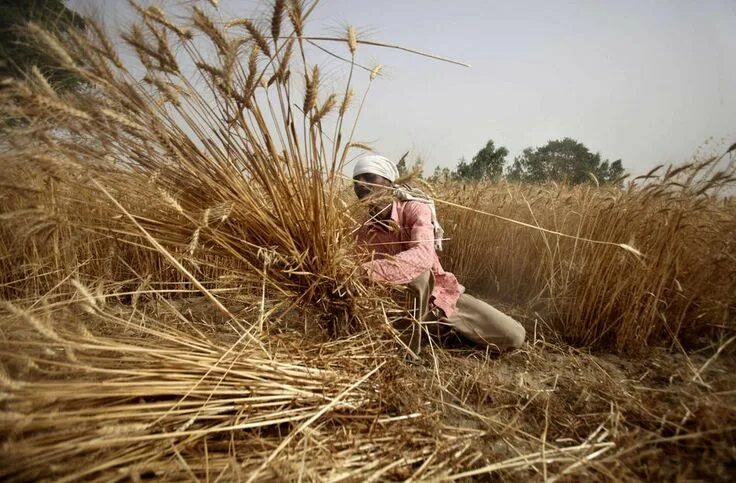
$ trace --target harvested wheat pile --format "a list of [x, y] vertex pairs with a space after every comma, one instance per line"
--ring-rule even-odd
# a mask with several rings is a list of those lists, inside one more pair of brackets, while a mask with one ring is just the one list
[[[38, 68], [21, 81], [3, 81], [0, 96], [3, 116], [0, 227], [0, 323], [2, 478], [9, 480], [275, 480], [344, 481], [472, 479], [492, 474], [505, 479], [726, 479], [733, 470], [736, 393], [732, 355], [733, 278], [697, 289], [703, 273], [682, 268], [678, 263], [726, 262], [733, 277], [733, 246], [724, 235], [733, 224], [733, 203], [717, 204], [705, 191], [689, 193], [672, 213], [693, 226], [664, 233], [669, 241], [641, 239], [645, 229], [628, 225], [633, 218], [648, 224], [663, 207], [648, 191], [580, 193], [562, 186], [551, 198], [570, 197], [569, 204], [548, 204], [543, 213], [522, 186], [509, 199], [530, 206], [528, 223], [612, 243], [601, 248], [530, 231], [499, 230], [485, 218], [463, 219], [468, 210], [444, 213], [469, 229], [455, 232], [447, 261], [480, 286], [525, 287], [547, 304], [508, 307], [531, 334], [525, 348], [501, 359], [475, 349], [431, 346], [419, 361], [408, 362], [390, 322], [404, 313], [385, 290], [363, 280], [353, 238], [361, 209], [346, 200], [342, 168], [366, 145], [353, 138], [361, 108], [381, 66], [364, 69], [356, 59], [364, 42], [351, 27], [332, 46], [346, 59], [346, 84], [326, 93], [320, 67], [309, 60], [315, 40], [305, 29], [316, 2], [275, 1], [269, 19], [223, 19], [210, 4], [192, 6], [187, 20], [175, 22], [157, 7], [136, 6], [137, 20], [121, 37], [135, 62], [125, 62], [115, 41], [90, 19], [85, 35], [71, 32], [61, 37], [29, 24], [28, 31], [40, 49], [53, 52], [59, 66], [87, 82], [83, 92], [59, 94]], [[578, 345], [619, 349], [628, 343], [654, 344], [665, 326], [674, 336], [694, 318], [719, 325], [696, 353], [648, 351], [649, 360], [628, 360], [567, 346], [555, 332]], [[522, 219], [518, 206], [506, 212], [471, 189], [442, 186], [437, 195], [458, 204]], [[489, 256], [510, 262], [517, 257], [487, 252], [502, 245], [527, 253], [522, 266], [493, 267], [493, 280], [473, 271]], [[631, 274], [655, 271], [637, 285], [605, 268], [618, 260]], [[609, 328], [633, 314], [647, 324], [641, 332]], [[704, 232], [682, 211], [702, 209], [711, 231]], [[574, 210], [592, 219], [578, 225], [552, 222]], [[628, 214], [606, 225], [606, 199]], [[632, 233], [645, 261], [620, 247]], [[723, 243], [719, 258], [695, 251], [704, 244]], [[674, 283], [687, 303], [670, 302]], [[454, 250], [467, 250], [471, 265], [464, 266]], [[681, 316], [678, 327], [656, 317]]]

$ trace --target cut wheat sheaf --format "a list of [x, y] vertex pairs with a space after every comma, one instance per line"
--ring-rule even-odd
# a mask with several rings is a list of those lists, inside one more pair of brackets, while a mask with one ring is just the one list
[[[573, 414], [550, 405], [552, 389], [528, 389], [522, 380], [504, 381], [488, 370], [497, 362], [479, 351], [461, 359], [434, 345], [422, 365], [410, 364], [390, 322], [405, 313], [388, 290], [363, 279], [353, 234], [361, 213], [342, 175], [344, 166], [370, 145], [355, 138], [360, 113], [382, 67], [361, 68], [361, 48], [400, 46], [368, 40], [350, 26], [341, 37], [310, 37], [304, 32], [317, 2], [274, 0], [268, 19], [222, 18], [215, 2], [193, 5], [185, 21], [173, 20], [163, 8], [133, 4], [137, 21], [120, 36], [124, 49], [90, 18], [83, 33], [54, 34], [32, 24], [27, 29], [39, 49], [53, 52], [58, 66], [86, 81], [82, 92], [59, 94], [37, 67], [22, 80], [5, 80], [0, 91], [3, 117], [0, 227], [1, 361], [3, 460], [0, 475], [10, 480], [106, 480], [157, 478], [164, 480], [450, 480], [492, 473], [511, 479], [570, 475], [602, 479], [641, 442], [664, 437], [635, 402], [630, 411], [650, 433], [631, 439], [634, 425], [621, 430], [613, 405], [620, 394], [606, 385], [611, 403], [591, 422], [549, 428], [551, 412]], [[679, 344], [733, 330], [736, 299], [736, 206], [731, 198], [712, 194], [733, 185], [733, 170], [713, 172], [715, 157], [660, 174], [651, 173], [645, 185], [616, 188], [439, 183], [432, 187], [450, 238], [443, 262], [481, 294], [529, 304], [530, 344], [509, 360], [542, 370], [553, 342], [636, 354], [664, 341]], [[344, 60], [345, 84], [330, 92], [319, 65], [310, 61], [316, 44]], [[693, 438], [711, 438], [718, 426], [693, 429]], [[590, 356], [571, 348], [567, 355], [582, 366]], [[490, 400], [505, 400], [494, 413], [486, 411]], [[721, 431], [736, 420], [731, 410]]]

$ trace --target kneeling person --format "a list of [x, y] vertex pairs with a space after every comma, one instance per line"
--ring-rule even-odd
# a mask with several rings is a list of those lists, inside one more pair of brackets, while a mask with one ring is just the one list
[[[360, 228], [358, 242], [373, 252], [373, 259], [364, 265], [368, 275], [375, 282], [396, 285], [407, 285], [416, 296], [420, 321], [437, 323], [449, 326], [468, 339], [500, 351], [522, 347], [526, 332], [518, 322], [484, 302], [466, 294], [454, 275], [443, 270], [436, 251], [441, 245], [442, 232], [436, 217], [433, 202], [410, 188], [393, 185], [399, 175], [396, 165], [383, 156], [371, 155], [360, 158], [355, 165], [353, 176], [356, 196], [369, 205], [370, 219]], [[398, 327], [409, 334], [409, 344], [413, 351], [419, 353], [421, 335], [412, 323], [409, 327]]]

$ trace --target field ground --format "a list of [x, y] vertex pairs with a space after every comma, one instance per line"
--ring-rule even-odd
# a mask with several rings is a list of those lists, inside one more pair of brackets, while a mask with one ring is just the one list
[[[549, 341], [539, 334], [534, 336], [532, 318], [515, 314], [531, 329], [527, 347], [512, 354], [486, 359], [476, 353], [460, 350], [453, 351], [447, 363], [468, 368], [467, 373], [476, 373], [479, 381], [462, 390], [460, 397], [468, 395], [481, 415], [501, 421], [518, 420], [520, 429], [556, 445], [590, 436], [616, 445], [592, 464], [599, 476], [611, 480], [684, 481], [730, 481], [736, 471], [735, 421], [736, 409], [736, 362], [732, 352], [715, 355], [718, 345], [689, 354], [675, 349], [656, 348], [644, 357], [630, 357], [608, 353], [581, 351], [558, 341]], [[490, 461], [498, 459], [498, 447], [504, 447], [497, 442], [490, 445]], [[536, 464], [527, 476], [540, 476], [541, 464]], [[518, 456], [510, 446], [505, 446], [508, 457]], [[498, 440], [504, 440], [503, 431], [499, 431]]]
[[[409, 363], [404, 372], [405, 390], [423, 386], [417, 393], [440, 395], [426, 402], [440, 414], [439, 419], [443, 425], [480, 431], [482, 435], [472, 446], [480, 455], [472, 465], [479, 469], [495, 466], [494, 472], [511, 481], [568, 478], [573, 480], [586, 479], [592, 476], [609, 481], [731, 481], [736, 471], [736, 361], [731, 340], [721, 344], [715, 343], [689, 353], [677, 345], [651, 348], [645, 355], [635, 356], [577, 349], [563, 342], [535, 315], [522, 308], [486, 300], [524, 323], [528, 338], [524, 348], [509, 354], [492, 354], [457, 340], [446, 340], [438, 352], [424, 351], [419, 362]], [[555, 460], [555, 450], [582, 441], [600, 445], [573, 461]], [[184, 302], [191, 314], [208, 306], [205, 299], [193, 299]], [[545, 468], [545, 450], [551, 454], [549, 468]], [[409, 398], [406, 409], [416, 406], [416, 400]], [[438, 392], [426, 387], [437, 385], [443, 388]]]
[[[342, 406], [325, 413], [314, 430], [331, 448], [340, 448], [340, 439], [360, 456], [359, 434], [375, 434], [388, 453], [366, 453], [389, 468], [385, 471], [362, 462], [356, 475], [377, 475], [383, 479], [487, 479], [489, 474], [506, 481], [550, 480], [647, 481], [730, 481], [736, 469], [736, 364], [732, 351], [715, 344], [687, 354], [675, 348], [655, 348], [641, 358], [575, 349], [552, 337], [535, 315], [501, 305], [528, 327], [528, 341], [523, 349], [499, 357], [451, 340], [442, 348], [424, 351], [419, 361], [410, 362], [388, 345], [386, 354], [373, 354], [359, 338], [338, 343], [340, 355], [330, 363], [331, 342], [305, 335], [293, 326], [303, 314], [283, 314], [281, 326], [268, 338], [272, 356], [291, 354], [290, 368], [302, 361], [308, 366], [355, 374], [364, 359], [386, 365], [371, 380], [380, 408], [365, 402], [359, 411]], [[227, 430], [224, 448], [215, 433], [208, 450], [185, 432], [238, 423], [248, 404], [221, 409], [224, 386], [235, 397], [252, 397], [260, 388], [239, 382], [242, 351], [228, 366], [234, 372], [206, 390], [216, 397], [203, 404], [201, 395], [194, 399], [204, 413], [214, 410], [218, 417], [188, 423], [167, 423], [163, 415], [157, 428], [149, 425], [157, 403], [168, 407], [193, 387], [190, 383], [181, 389], [165, 388], [178, 378], [170, 371], [192, 372], [185, 360], [191, 349], [180, 353], [178, 362], [165, 330], [197, 329], [197, 340], [215, 342], [223, 350], [235, 342], [222, 316], [203, 296], [141, 304], [137, 309], [111, 302], [104, 309], [67, 311], [76, 326], [68, 334], [58, 322], [46, 337], [61, 343], [31, 344], [24, 334], [24, 353], [12, 353], [14, 325], [7, 319], [3, 358], [6, 369], [5, 433], [6, 475], [21, 479], [73, 475], [98, 479], [159, 478], [163, 480], [202, 478], [236, 479], [246, 476], [266, 458], [239, 449], [237, 441], [260, 441], [267, 454], [296, 428], [297, 423], [271, 423], [254, 430]], [[317, 481], [350, 473], [351, 463], [336, 450], [327, 469], [319, 464], [319, 444], [308, 451], [306, 433], [293, 441], [263, 474], [266, 478], [293, 479], [296, 470]], [[158, 444], [144, 445], [145, 454], [126, 459], [139, 434], [168, 433], [174, 452]], [[447, 442], [462, 458], [443, 457], [451, 466], [421, 473], [430, 462], [427, 445], [441, 455]], [[93, 349], [88, 355], [79, 340], [67, 361], [63, 347], [80, 329]], [[281, 402], [281, 409], [303, 405], [295, 393]], [[308, 461], [300, 471], [287, 463], [300, 455]], [[397, 427], [374, 428], [380, 415]], [[48, 465], [37, 465], [38, 452], [49, 452]], [[247, 315], [245, 306], [229, 305], [234, 314]], [[119, 357], [111, 357], [103, 348], [107, 339]], [[207, 377], [204, 364], [190, 380]], [[110, 325], [112, 314], [126, 326]], [[62, 380], [68, 387], [68, 393], [53, 384]], [[107, 323], [94, 322], [104, 311]], [[33, 390], [33, 401], [22, 396]], [[147, 379], [146, 371], [161, 371]], [[209, 457], [211, 468], [200, 466]], [[242, 474], [234, 470], [241, 459]], [[68, 415], [70, 421], [53, 420]], [[124, 346], [133, 340], [139, 347]], [[75, 426], [71, 419], [83, 416]]]

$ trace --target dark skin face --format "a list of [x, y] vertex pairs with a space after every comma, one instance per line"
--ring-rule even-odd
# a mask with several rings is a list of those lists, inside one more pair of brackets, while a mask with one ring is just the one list
[[371, 216], [377, 219], [384, 219], [390, 217], [390, 205], [385, 198], [388, 193], [388, 188], [392, 187], [391, 181], [378, 175], [369, 173], [365, 173], [354, 177], [354, 190], [358, 199], [368, 204]]

